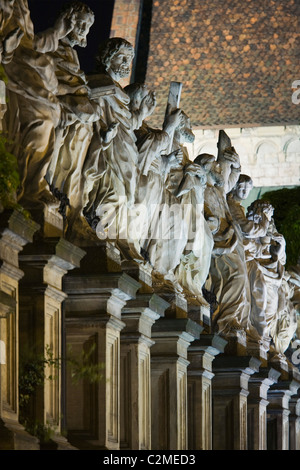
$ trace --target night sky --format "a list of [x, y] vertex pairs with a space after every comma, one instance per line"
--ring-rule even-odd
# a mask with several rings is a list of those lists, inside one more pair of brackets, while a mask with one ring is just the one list
[[[94, 66], [94, 60], [99, 44], [104, 40], [109, 37], [113, 8], [114, 4], [114, 0], [84, 0], [84, 2], [92, 9], [95, 14], [95, 22], [91, 28], [87, 38], [88, 44], [86, 48], [76, 47], [80, 61], [81, 67], [87, 74], [93, 72]], [[35, 28], [35, 32], [37, 33], [46, 29], [54, 24], [58, 13], [60, 10], [62, 5], [66, 3], [70, 3], [70, 0], [28, 0], [28, 3], [31, 14], [31, 18]]]

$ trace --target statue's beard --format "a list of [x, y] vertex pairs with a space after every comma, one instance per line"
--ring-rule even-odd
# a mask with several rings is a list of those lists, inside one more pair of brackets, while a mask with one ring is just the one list
[[72, 47], [76, 46], [85, 47], [87, 46], [87, 41], [86, 37], [81, 37], [77, 35], [76, 35], [71, 32], [68, 36], [69, 41]]
[[121, 79], [127, 77], [130, 73], [130, 67], [127, 65], [122, 65], [112, 71], [114, 72], [114, 74]]

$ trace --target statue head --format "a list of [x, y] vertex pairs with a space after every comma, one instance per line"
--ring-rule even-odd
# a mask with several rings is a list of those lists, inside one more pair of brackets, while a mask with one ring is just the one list
[[94, 22], [95, 17], [93, 11], [85, 4], [81, 2], [77, 1], [73, 1], [64, 5], [61, 10], [61, 15], [67, 14], [67, 18], [68, 17], [74, 21], [74, 25], [71, 31], [67, 36], [68, 39], [72, 47], [77, 45], [81, 47], [86, 47], [87, 43], [87, 36], [89, 32], [90, 28]]
[[235, 186], [232, 191], [232, 193], [237, 199], [244, 200], [249, 196], [249, 194], [253, 187], [253, 182], [250, 176], [243, 174], [241, 174]]
[[97, 71], [101, 72], [105, 72], [109, 74], [113, 80], [117, 81], [130, 75], [130, 66], [132, 61], [134, 57], [134, 49], [132, 45], [127, 41], [125, 39], [116, 37], [117, 38], [110, 38], [103, 42], [98, 49], [98, 53], [96, 57], [96, 61]]
[[183, 143], [193, 143], [195, 139], [195, 136], [193, 132], [192, 133], [192, 128], [190, 119], [182, 110], [181, 113], [182, 117], [181, 122], [177, 128], [176, 127], [174, 137], [178, 142]]
[[224, 179], [221, 173], [220, 167], [214, 155], [204, 153], [199, 155], [195, 158], [194, 163], [201, 165], [205, 171], [207, 175], [207, 181], [208, 185], [213, 186], [217, 186], [221, 187], [224, 186]]
[[148, 89], [146, 85], [138, 83], [128, 84], [124, 89], [125, 93], [129, 96], [130, 100], [129, 106], [131, 111], [136, 111], [140, 110], [141, 105], [144, 98], [148, 97], [150, 106], [149, 111], [151, 107], [151, 112], [149, 115], [153, 112], [156, 104], [155, 93], [151, 90]]
[[260, 223], [263, 217], [264, 214], [270, 222], [274, 212], [274, 208], [268, 201], [264, 201], [259, 199], [251, 203], [247, 210], [247, 219], [252, 220], [256, 223]]

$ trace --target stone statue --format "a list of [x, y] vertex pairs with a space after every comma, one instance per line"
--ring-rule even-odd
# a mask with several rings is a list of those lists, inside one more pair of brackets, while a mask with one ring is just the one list
[[166, 176], [175, 158], [174, 153], [167, 155], [167, 150], [170, 144], [171, 138], [175, 129], [180, 123], [182, 119], [182, 114], [180, 110], [176, 110], [165, 119], [162, 129], [152, 128], [147, 124], [146, 119], [153, 113], [156, 104], [155, 93], [147, 88], [145, 85], [135, 83], [127, 86], [125, 90], [130, 98], [130, 109], [133, 114], [144, 114], [144, 119], [140, 128], [135, 131], [136, 139], [136, 144], [139, 154], [138, 159], [139, 177], [137, 183], [135, 198], [135, 202], [137, 210], [133, 215], [135, 219], [134, 227], [137, 227], [136, 238], [136, 251], [149, 261], [147, 248], [150, 240], [159, 238], [157, 231], [157, 222], [163, 202], [163, 195]]
[[[212, 325], [219, 333], [225, 336], [236, 336], [240, 330], [244, 336], [250, 309], [249, 294], [245, 281], [247, 274], [243, 246], [240, 239], [227, 202], [227, 195], [236, 184], [240, 175], [240, 163], [239, 156], [231, 146], [230, 141], [224, 132], [220, 130], [219, 149], [217, 160], [213, 157], [205, 154], [197, 157], [196, 161], [202, 164], [207, 173], [207, 184], [204, 196], [204, 214], [207, 221], [212, 230], [214, 241], [209, 277], [205, 288], [216, 296], [218, 308], [212, 319]], [[222, 147], [224, 140], [227, 146]]]
[[[164, 279], [170, 281], [176, 289], [182, 290], [183, 286], [180, 283], [180, 278], [186, 285], [186, 279], [183, 273], [175, 275], [175, 270], [180, 264], [182, 255], [187, 245], [188, 241], [190, 224], [192, 215], [188, 213], [185, 221], [183, 200], [190, 198], [188, 187], [184, 185], [184, 180], [188, 180], [193, 171], [190, 167], [190, 174], [185, 166], [191, 163], [188, 158], [188, 153], [183, 143], [194, 141], [194, 135], [192, 132], [189, 117], [181, 111], [179, 124], [175, 127], [172, 145], [170, 149], [172, 153], [155, 160], [151, 163], [147, 177], [160, 199], [160, 204], [156, 204], [156, 212], [152, 211], [150, 237], [145, 241], [143, 248], [155, 271], [163, 275]], [[171, 117], [176, 115], [176, 110], [174, 114], [167, 115], [165, 122]], [[202, 171], [199, 167], [198, 173]]]
[[279, 297], [278, 302], [278, 308], [276, 314], [270, 324], [270, 336], [274, 345], [275, 351], [282, 355], [288, 348], [297, 330], [297, 316], [296, 309], [293, 303], [294, 287], [289, 281], [291, 275], [285, 270], [278, 293]]
[[183, 220], [184, 228], [183, 232], [186, 239], [186, 243], [181, 257], [180, 262], [175, 271], [175, 277], [184, 289], [196, 297], [201, 303], [205, 303], [203, 296], [202, 289], [205, 283], [209, 273], [213, 244], [213, 237], [210, 229], [204, 217], [204, 195], [207, 181], [207, 177], [204, 168], [196, 162], [187, 162], [183, 169], [183, 176], [176, 195], [180, 200], [183, 210]]
[[[59, 40], [58, 48], [50, 55], [55, 67], [55, 72], [58, 82], [58, 90], [57, 94], [61, 107], [61, 118], [56, 130], [56, 140], [52, 159], [47, 171], [46, 179], [50, 186], [52, 191], [62, 201], [67, 200], [69, 206], [68, 215], [68, 231], [73, 230], [77, 220], [81, 220], [82, 214], [81, 212], [86, 203], [86, 197], [84, 190], [83, 168], [88, 149], [93, 135], [93, 122], [100, 120], [100, 105], [91, 99], [86, 77], [80, 66], [75, 46], [86, 47], [88, 32], [94, 21], [94, 14], [86, 4], [75, 1], [66, 5], [62, 10], [59, 17], [66, 17], [73, 26], [67, 35]], [[64, 207], [60, 208], [64, 213]]]
[[[248, 197], [253, 186], [253, 180], [247, 175], [241, 174], [236, 184], [227, 196], [227, 201], [233, 220], [238, 237], [240, 246], [244, 246], [244, 249], [247, 249], [247, 244], [252, 242], [248, 239], [254, 239], [265, 236], [269, 225], [269, 211], [263, 212], [261, 219], [249, 220], [246, 215], [246, 211], [242, 204], [243, 201]], [[253, 343], [262, 344], [266, 326], [264, 313], [252, 307], [251, 306], [246, 326], [247, 340], [248, 346], [252, 345]], [[250, 287], [249, 279], [247, 275], [245, 278], [245, 287], [247, 290], [249, 300], [254, 295], [253, 291]], [[248, 273], [251, 278], [251, 263], [246, 265], [249, 269]], [[246, 263], [246, 257], [243, 258], [243, 263]], [[242, 257], [242, 248], [240, 251]]]
[[0, 16], [0, 62], [4, 64], [9, 63], [11, 60], [14, 52], [17, 48], [25, 32], [19, 27], [11, 28], [15, 24], [11, 20], [13, 15], [14, 7], [15, 0], [3, 0], [1, 7]]
[[268, 220], [268, 226], [265, 236], [249, 239], [246, 241], [245, 250], [247, 266], [251, 292], [251, 314], [253, 325], [259, 333], [266, 349], [269, 349], [271, 339], [270, 334], [270, 329], [272, 324], [275, 320], [279, 307], [279, 295], [285, 270], [284, 266], [286, 258], [285, 251], [285, 241], [282, 235], [278, 234], [272, 217], [274, 210], [272, 206], [267, 202], [256, 200], [248, 207], [247, 218], [257, 224], [261, 223], [265, 216]]
[[138, 153], [135, 147], [135, 140], [134, 130], [140, 127], [144, 116], [132, 115], [129, 109], [129, 98], [118, 82], [123, 78], [129, 75], [130, 69], [130, 65], [134, 56], [134, 50], [132, 45], [125, 40], [120, 38], [110, 38], [101, 45], [98, 52], [97, 61], [97, 72], [102, 73], [102, 77], [98, 77], [101, 84], [101, 78], [104, 84], [111, 83], [115, 85], [115, 93], [110, 95], [104, 96], [99, 100], [101, 108], [101, 116], [103, 127], [107, 129], [112, 122], [118, 122], [118, 132], [112, 143], [104, 153], [106, 165], [112, 169], [118, 177], [125, 188], [120, 195], [126, 197], [129, 205], [133, 203], [135, 193], [137, 177], [137, 167]]
[[112, 93], [99, 95], [99, 102], [101, 109], [100, 134], [108, 131], [108, 136], [113, 132], [115, 138], [107, 137], [110, 143], [101, 149], [95, 140], [90, 150], [94, 155], [91, 161], [96, 159], [99, 163], [97, 177], [95, 171], [90, 172], [90, 178], [94, 181], [89, 193], [88, 202], [85, 208], [85, 217], [91, 222], [99, 220], [97, 231], [99, 236], [118, 241], [118, 245], [124, 252], [129, 249], [132, 257], [142, 259], [140, 252], [136, 248], [136, 236], [130, 224], [131, 209], [135, 215], [134, 205], [136, 198], [137, 183], [139, 179], [139, 153], [136, 144], [135, 130], [140, 128], [146, 116], [150, 115], [156, 105], [153, 96], [146, 92], [139, 106], [130, 106], [130, 98], [118, 82], [129, 74], [130, 66], [134, 53], [132, 45], [122, 38], [110, 38], [100, 46], [97, 58], [97, 74], [93, 78], [95, 93], [108, 86], [113, 86]]
[[19, 0], [14, 2], [13, 12], [9, 22], [11, 30], [19, 30], [18, 35], [21, 39], [19, 45], [15, 50], [10, 61], [4, 64], [5, 72], [8, 78], [7, 88], [8, 100], [8, 108], [4, 118], [3, 128], [7, 133], [8, 139], [14, 143], [10, 149], [18, 158], [20, 178], [20, 186], [18, 194], [18, 201], [27, 209], [42, 209], [47, 202], [52, 199], [45, 177], [46, 171], [52, 156], [55, 142], [55, 130], [60, 120], [60, 105], [57, 98], [58, 84], [53, 65], [47, 53], [55, 51], [58, 47], [59, 40], [67, 35], [72, 28], [72, 24], [66, 16], [60, 17], [53, 27], [35, 36], [28, 6], [27, 0]]

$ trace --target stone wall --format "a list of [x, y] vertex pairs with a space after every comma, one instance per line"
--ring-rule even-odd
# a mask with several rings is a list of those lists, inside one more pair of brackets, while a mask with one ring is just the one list
[[[254, 187], [269, 187], [296, 186], [300, 184], [300, 126], [260, 126], [262, 127], [240, 128], [230, 128], [226, 131], [231, 138], [233, 145], [239, 154], [244, 174], [248, 174], [253, 179]], [[217, 150], [218, 130], [211, 129], [199, 130], [196, 128], [194, 131], [196, 137], [194, 143], [188, 147], [192, 158], [202, 153], [210, 153], [216, 156]]]

